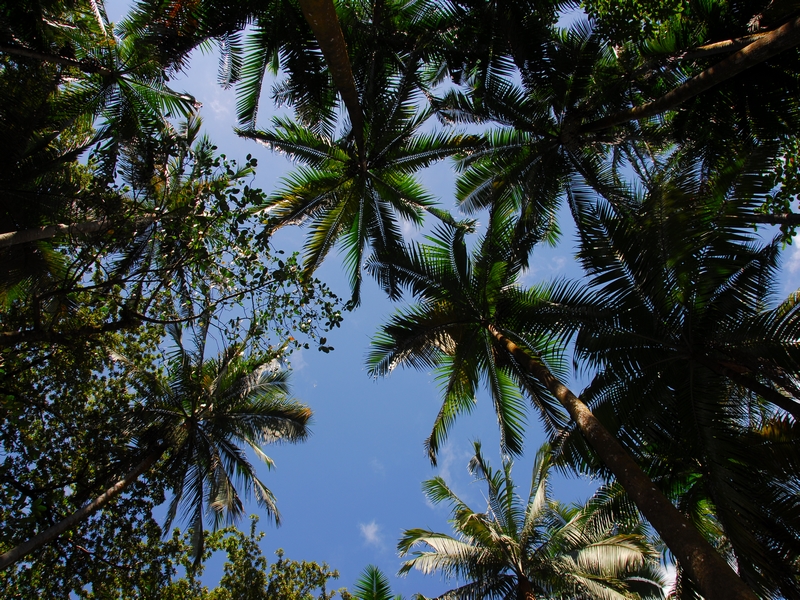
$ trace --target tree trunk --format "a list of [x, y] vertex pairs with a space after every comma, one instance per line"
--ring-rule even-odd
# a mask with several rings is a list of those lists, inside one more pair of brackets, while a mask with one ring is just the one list
[[101, 325], [88, 325], [65, 331], [53, 331], [36, 329], [0, 332], [0, 348], [11, 347], [19, 344], [41, 342], [67, 344], [74, 341], [78, 338], [88, 337], [98, 334], [136, 328], [141, 325], [141, 319], [135, 315], [128, 315], [117, 321], [108, 322]]
[[767, 214], [755, 213], [742, 218], [749, 223], [757, 224], [780, 225], [785, 225], [789, 226], [800, 225], [800, 213], [787, 212], [789, 213]]
[[800, 404], [792, 398], [785, 396], [775, 389], [762, 383], [756, 379], [747, 372], [739, 372], [716, 361], [697, 356], [693, 358], [699, 363], [713, 372], [729, 379], [739, 385], [760, 396], [765, 400], [792, 415], [795, 421], [800, 421]]
[[488, 329], [498, 343], [510, 353], [522, 368], [526, 370], [546, 387], [566, 409], [582, 434], [622, 486], [641, 512], [659, 534], [694, 582], [706, 600], [756, 600], [756, 596], [713, 548], [652, 482], [617, 440], [593, 414], [589, 408], [551, 373], [541, 360], [532, 357], [522, 348], [506, 337], [492, 325], [488, 325]]
[[536, 600], [532, 585], [529, 579], [523, 575], [518, 575], [517, 577], [518, 581], [517, 586], [517, 600]]
[[[29, 242], [50, 239], [63, 235], [71, 235], [75, 234], [86, 235], [107, 231], [113, 228], [114, 223], [103, 219], [73, 224], [55, 224], [37, 227], [24, 230], [0, 233], [0, 248], [8, 247]], [[136, 228], [149, 225], [156, 221], [154, 216], [138, 218], [133, 223]]]
[[714, 66], [710, 67], [654, 101], [613, 114], [578, 128], [577, 134], [595, 132], [634, 120], [645, 119], [675, 108], [685, 101], [751, 67], [800, 43], [800, 17], [798, 17], [741, 49]]
[[0, 46], [0, 53], [11, 54], [33, 59], [52, 64], [59, 64], [76, 68], [88, 74], [96, 73], [107, 77], [113, 75], [113, 72], [92, 61], [81, 61], [63, 56], [40, 52], [22, 47], [18, 46]]
[[0, 570], [6, 569], [35, 550], [50, 542], [71, 529], [103, 507], [120, 494], [137, 480], [139, 476], [151, 468], [166, 450], [166, 446], [159, 446], [149, 454], [123, 478], [90, 503], [84, 506], [61, 521], [36, 535], [27, 541], [18, 545], [0, 556]]
[[349, 115], [357, 147], [360, 162], [364, 163], [364, 124], [363, 115], [345, 41], [332, 0], [298, 0], [304, 15], [316, 38], [325, 59], [329, 67], [333, 81], [342, 98]]

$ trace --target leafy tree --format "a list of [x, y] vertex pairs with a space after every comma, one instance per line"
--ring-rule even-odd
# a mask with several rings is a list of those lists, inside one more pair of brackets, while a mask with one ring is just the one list
[[457, 537], [422, 529], [406, 530], [398, 545], [401, 555], [413, 555], [402, 565], [401, 574], [415, 568], [427, 574], [439, 571], [447, 578], [465, 582], [440, 597], [455, 599], [486, 598], [531, 599], [540, 597], [601, 598], [663, 598], [663, 579], [656, 559], [657, 553], [648, 543], [635, 509], [620, 498], [619, 486], [603, 486], [583, 505], [566, 506], [549, 498], [548, 473], [553, 464], [551, 448], [547, 443], [537, 452], [529, 497], [525, 502], [518, 496], [511, 475], [512, 461], [504, 462], [502, 470], [494, 471], [482, 456], [480, 442], [475, 442], [475, 454], [469, 464], [470, 473], [488, 485], [487, 509], [477, 513], [457, 496], [439, 476], [422, 484], [426, 497], [435, 504], [445, 501], [452, 506], [452, 523]]
[[[97, 131], [84, 146], [102, 140], [112, 149], [145, 133], [152, 133], [163, 121], [166, 115], [187, 117], [195, 107], [194, 98], [169, 89], [168, 66], [151, 53], [152, 46], [142, 43], [135, 30], [115, 30], [107, 19], [103, 5], [92, 1], [26, 3], [6, 10], [3, 31], [0, 35], [0, 52], [5, 68], [23, 77], [46, 78], [48, 85], [42, 88], [50, 111], [48, 119], [50, 137], [37, 140], [45, 146], [78, 123], [99, 121]], [[43, 102], [43, 97], [24, 98], [24, 106]], [[22, 155], [31, 148], [23, 146]]]
[[0, 558], [0, 568], [6, 568], [70, 530], [124, 492], [158, 463], [172, 494], [166, 517], [168, 529], [183, 503], [195, 534], [192, 541], [196, 559], [201, 556], [203, 545], [203, 515], [207, 511], [213, 514], [215, 528], [225, 516], [232, 520], [241, 516], [243, 505], [236, 485], [245, 484], [260, 506], [279, 523], [279, 518], [273, 494], [260, 480], [239, 445], [246, 444], [268, 465], [273, 464], [259, 447], [265, 443], [302, 441], [307, 434], [306, 425], [311, 415], [310, 409], [287, 398], [286, 373], [269, 366], [272, 356], [246, 355], [244, 345], [230, 347], [217, 359], [205, 359], [208, 328], [195, 332], [194, 348], [184, 348], [178, 328], [171, 328], [176, 348], [166, 362], [169, 377], [138, 369], [132, 363], [130, 372], [138, 397], [127, 420], [122, 441], [132, 446], [124, 476], [89, 503], [29, 539], [5, 551]]
[[416, 114], [414, 90], [408, 76], [393, 82], [377, 82], [381, 94], [370, 113], [363, 159], [353, 144], [349, 131], [344, 131], [338, 139], [315, 133], [292, 122], [276, 118], [274, 131], [240, 131], [241, 135], [252, 138], [305, 164], [285, 179], [285, 187], [272, 195], [261, 207], [268, 233], [284, 226], [311, 220], [310, 231], [305, 247], [304, 270], [310, 276], [338, 241], [346, 252], [345, 266], [353, 294], [351, 302], [357, 305], [360, 301], [361, 272], [368, 244], [380, 252], [400, 248], [402, 239], [398, 217], [420, 226], [425, 211], [450, 224], [457, 225], [449, 214], [435, 207], [434, 200], [412, 176], [415, 172], [452, 153], [465, 141], [463, 137], [444, 134], [424, 134], [419, 132], [431, 113]]
[[[9, 260], [20, 249], [48, 257], [50, 268], [45, 276], [26, 263], [6, 281], [6, 301], [0, 345], [66, 341], [107, 331], [136, 328], [141, 322], [190, 322], [204, 315], [222, 315], [232, 308], [252, 307], [231, 320], [214, 317], [214, 325], [230, 338], [240, 334], [243, 328], [257, 334], [264, 344], [280, 344], [301, 327], [314, 337], [318, 315], [332, 328], [341, 320], [337, 299], [321, 281], [302, 277], [294, 256], [284, 259], [274, 257], [247, 217], [250, 204], [259, 203], [264, 193], [245, 184], [254, 173], [256, 161], [249, 156], [244, 166], [215, 154], [211, 141], [199, 134], [201, 122], [193, 118], [177, 130], [165, 128], [159, 138], [147, 140], [128, 151], [122, 165], [123, 182], [108, 186], [89, 176], [90, 186], [109, 201], [89, 211], [87, 207], [69, 220], [1, 235]], [[90, 321], [76, 317], [81, 306], [94, 306]], [[274, 338], [263, 335], [271, 328]]]
[[[258, 517], [251, 516], [250, 534], [246, 535], [234, 527], [229, 527], [207, 534], [203, 561], [207, 560], [215, 552], [224, 551], [227, 555], [223, 574], [217, 586], [210, 590], [199, 582], [199, 578], [203, 572], [204, 563], [195, 566], [191, 558], [191, 547], [186, 544], [188, 536], [183, 537], [184, 552], [180, 562], [187, 572], [185, 577], [173, 581], [159, 591], [160, 597], [165, 599], [230, 600], [241, 598], [245, 600], [273, 599], [280, 600], [330, 600], [336, 596], [337, 591], [326, 592], [328, 581], [339, 578], [338, 572], [330, 570], [327, 564], [286, 559], [281, 549], [276, 551], [277, 561], [269, 565], [261, 550], [259, 543], [265, 534], [256, 532]], [[337, 590], [346, 600], [348, 594], [343, 589]]]
[[[0, 443], [4, 458], [0, 466], [0, 519], [3, 523], [0, 545], [3, 552], [80, 508], [123, 471], [131, 456], [119, 420], [130, 410], [134, 400], [122, 366], [108, 357], [109, 346], [140, 363], [153, 364], [161, 334], [150, 326], [142, 329], [136, 337], [113, 332], [63, 345], [44, 345], [29, 353], [4, 351], [0, 391]], [[60, 597], [89, 586], [98, 591], [122, 586], [122, 596], [133, 597], [133, 581], [143, 586], [164, 583], [170, 578], [170, 560], [177, 548], [161, 542], [162, 531], [151, 511], [165, 500], [164, 482], [151, 475], [131, 485], [130, 491], [54, 543], [44, 547], [24, 561], [0, 573], [0, 597], [9, 598]]]

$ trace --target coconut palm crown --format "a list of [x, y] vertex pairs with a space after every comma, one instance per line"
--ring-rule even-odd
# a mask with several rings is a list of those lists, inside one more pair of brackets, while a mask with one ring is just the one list
[[425, 573], [440, 572], [447, 578], [466, 582], [439, 597], [451, 600], [469, 600], [480, 598], [510, 600], [531, 600], [535, 598], [594, 598], [613, 599], [634, 598], [639, 600], [663, 598], [663, 574], [658, 564], [657, 553], [646, 539], [644, 526], [618, 486], [602, 486], [585, 505], [565, 505], [549, 498], [548, 473], [553, 464], [549, 444], [542, 446], [536, 456], [530, 493], [525, 502], [517, 493], [511, 476], [512, 462], [505, 461], [501, 470], [493, 470], [481, 453], [481, 443], [477, 442], [468, 468], [478, 480], [485, 481], [488, 487], [487, 506], [484, 512], [473, 511], [439, 476], [422, 484], [426, 497], [433, 503], [447, 502], [451, 505], [454, 536], [422, 529], [406, 530], [398, 545], [401, 555], [412, 555], [401, 567], [401, 574], [416, 568]]

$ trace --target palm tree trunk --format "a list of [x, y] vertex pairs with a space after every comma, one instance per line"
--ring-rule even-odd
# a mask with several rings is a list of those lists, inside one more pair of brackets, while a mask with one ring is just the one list
[[299, 0], [304, 16], [316, 38], [325, 59], [330, 69], [332, 79], [341, 96], [349, 115], [357, 147], [360, 162], [364, 163], [364, 124], [363, 115], [345, 41], [332, 0]]
[[517, 594], [517, 600], [536, 600], [536, 596], [534, 594], [532, 585], [529, 579], [522, 575], [518, 575]]
[[800, 43], [800, 16], [771, 32], [760, 37], [755, 41], [713, 66], [705, 70], [681, 85], [653, 101], [640, 106], [618, 112], [578, 128], [578, 134], [599, 131], [634, 120], [645, 119], [675, 108], [685, 101], [751, 67]]
[[488, 329], [497, 342], [509, 352], [519, 364], [548, 389], [566, 409], [579, 430], [626, 491], [641, 512], [648, 520], [697, 585], [705, 600], [756, 600], [756, 596], [713, 548], [652, 482], [619, 442], [593, 414], [586, 404], [576, 396], [553, 375], [541, 360], [532, 357], [489, 323]]
[[110, 502], [136, 481], [140, 475], [149, 470], [165, 451], [167, 446], [163, 445], [158, 447], [147, 456], [119, 481], [91, 502], [73, 513], [58, 523], [39, 533], [29, 540], [18, 545], [0, 556], [0, 570], [6, 569], [35, 550], [48, 543], [74, 527]]

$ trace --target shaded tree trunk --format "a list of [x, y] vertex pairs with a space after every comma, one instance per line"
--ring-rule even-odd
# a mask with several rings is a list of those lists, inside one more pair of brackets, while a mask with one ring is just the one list
[[[23, 230], [0, 233], [0, 248], [8, 247], [20, 244], [54, 238], [63, 235], [88, 235], [105, 232], [113, 228], [116, 224], [108, 220], [102, 219], [101, 220], [89, 221], [69, 225], [65, 224], [52, 224]], [[137, 228], [150, 225], [156, 220], [153, 216], [136, 219], [133, 224]]]
[[517, 600], [536, 600], [532, 585], [529, 579], [523, 575], [518, 575], [517, 594]]
[[53, 64], [58, 64], [76, 68], [88, 74], [96, 73], [106, 77], [112, 76], [113, 72], [92, 61], [82, 61], [71, 58], [58, 55], [41, 52], [18, 46], [10, 46], [4, 45], [0, 47], [0, 53], [10, 54], [38, 60], [42, 62]]
[[652, 482], [619, 442], [593, 414], [586, 404], [576, 396], [553, 375], [540, 359], [532, 357], [492, 325], [488, 325], [488, 329], [499, 345], [512, 355], [519, 365], [544, 385], [565, 408], [583, 436], [626, 491], [641, 512], [663, 539], [665, 543], [697, 585], [706, 600], [756, 600], [756, 595], [729, 566], [724, 560]]
[[298, 0], [304, 15], [316, 38], [325, 59], [328, 64], [334, 84], [341, 96], [349, 115], [357, 147], [360, 162], [364, 163], [364, 124], [363, 115], [346, 45], [338, 18], [332, 0]]
[[769, 33], [762, 36], [717, 64], [696, 75], [683, 84], [651, 102], [618, 112], [578, 128], [577, 134], [595, 132], [634, 120], [645, 119], [675, 108], [685, 101], [755, 65], [760, 63], [800, 43], [800, 16]]
[[25, 542], [18, 545], [0, 556], [0, 570], [6, 569], [29, 554], [73, 528], [109, 503], [134, 483], [138, 477], [150, 469], [166, 450], [166, 446], [159, 446], [148, 455], [120, 480], [91, 502], [54, 525], [46, 529]]

